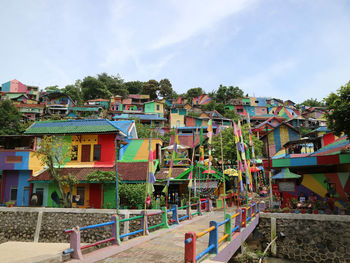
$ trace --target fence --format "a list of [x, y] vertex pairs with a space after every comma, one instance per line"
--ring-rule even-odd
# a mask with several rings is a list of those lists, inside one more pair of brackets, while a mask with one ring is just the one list
[[[232, 242], [232, 235], [237, 232], [241, 232], [242, 228], [245, 228], [259, 212], [259, 210], [263, 210], [265, 206], [265, 202], [256, 202], [258, 203], [253, 203], [248, 206], [241, 209], [237, 209], [235, 214], [232, 215], [228, 214], [225, 215], [225, 219], [221, 222], [214, 221], [210, 221], [209, 227], [203, 231], [197, 234], [193, 232], [189, 232], [185, 234], [185, 263], [194, 263], [201, 259], [207, 254], [218, 254], [218, 249], [220, 244], [226, 240], [227, 241]], [[209, 243], [207, 248], [196, 256], [196, 240], [209, 233]], [[219, 239], [219, 227], [224, 226], [224, 234]], [[232, 226], [232, 221], [235, 223]]]
[[[173, 205], [171, 209], [167, 210], [166, 207], [162, 207], [160, 212], [145, 213], [145, 211], [141, 211], [140, 215], [135, 217], [120, 219], [118, 215], [112, 215], [111, 221], [99, 224], [86, 226], [79, 228], [79, 226], [64, 231], [65, 233], [70, 234], [70, 249], [64, 251], [63, 253], [66, 254], [71, 253], [71, 257], [73, 258], [82, 260], [83, 258], [81, 249], [83, 249], [92, 247], [106, 243], [111, 242], [112, 245], [121, 245], [121, 239], [130, 236], [142, 233], [149, 236], [149, 230], [159, 227], [163, 229], [170, 228], [169, 224], [173, 224], [175, 225], [180, 223], [180, 220], [186, 219], [191, 220], [194, 215], [202, 215], [201, 205], [205, 203], [205, 211], [211, 211], [212, 207], [211, 200], [207, 198], [207, 200], [193, 204], [188, 204], [182, 207], [178, 207], [177, 205]], [[104, 240], [98, 241], [94, 243], [81, 246], [81, 240], [80, 231], [101, 227], [108, 226], [111, 225], [112, 229], [110, 238]], [[134, 220], [140, 220], [140, 228], [135, 231], [127, 233], [120, 235], [120, 223]], [[161, 223], [156, 225], [148, 226], [148, 218], [157, 215], [161, 215]], [[186, 208], [186, 215], [182, 217], [178, 218], [178, 210]], [[192, 213], [190, 207], [197, 206], [197, 212]], [[172, 220], [168, 220], [168, 213], [171, 212]]]

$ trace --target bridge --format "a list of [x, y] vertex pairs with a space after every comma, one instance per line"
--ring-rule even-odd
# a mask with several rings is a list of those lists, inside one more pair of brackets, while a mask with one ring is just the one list
[[[247, 206], [236, 210], [232, 207], [226, 209], [225, 215], [223, 209], [212, 211], [208, 200], [204, 201], [206, 206], [205, 211], [201, 211], [202, 203], [193, 204], [180, 207], [175, 206], [167, 211], [164, 207], [161, 212], [142, 214], [133, 218], [124, 219], [120, 219], [116, 216], [109, 222], [91, 226], [83, 227], [79, 229], [70, 229], [65, 231], [71, 235], [71, 248], [64, 253], [70, 253], [73, 258], [70, 262], [101, 262], [99, 263], [124, 262], [189, 262], [193, 263], [207, 260], [208, 259], [219, 262], [227, 262], [234, 254], [255, 228], [259, 221], [259, 211], [264, 209], [265, 205], [263, 202], [254, 202]], [[112, 229], [111, 238], [91, 244], [80, 245], [80, 231], [107, 225], [112, 225]], [[140, 229], [123, 235], [119, 235], [119, 224], [125, 220], [140, 220]], [[162, 216], [162, 223], [148, 227], [148, 217], [159, 214]], [[109, 242], [112, 245], [82, 255], [83, 249]], [[145, 235], [137, 237], [121, 242], [122, 238], [139, 234], [144, 232]], [[180, 209], [186, 209], [186, 214], [180, 218], [179, 214]], [[161, 229], [148, 234], [148, 230], [161, 227]], [[196, 210], [189, 209], [196, 205]]]

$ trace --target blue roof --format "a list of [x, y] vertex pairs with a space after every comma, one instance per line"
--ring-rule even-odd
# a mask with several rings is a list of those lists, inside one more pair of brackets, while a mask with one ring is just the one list
[[325, 126], [321, 126], [311, 131], [312, 132], [329, 132], [330, 130]]
[[125, 134], [128, 135], [128, 132], [130, 127], [134, 121], [132, 120], [120, 120], [116, 121], [110, 121], [111, 124], [119, 130]]
[[160, 117], [158, 115], [154, 114], [142, 114], [138, 115], [124, 114], [119, 114], [121, 115], [115, 114], [117, 115], [114, 115], [113, 119], [126, 119], [137, 118], [141, 120], [166, 120], [166, 118]]

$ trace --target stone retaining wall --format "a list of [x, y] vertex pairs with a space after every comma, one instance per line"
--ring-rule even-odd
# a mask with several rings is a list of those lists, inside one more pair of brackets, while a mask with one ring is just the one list
[[261, 213], [258, 228], [257, 226], [258, 236], [262, 243], [264, 248], [271, 240], [271, 217], [276, 218], [277, 236], [281, 231], [285, 236], [285, 238], [278, 238], [276, 243], [277, 247], [277, 257], [290, 259], [299, 262], [316, 262], [320, 263], [325, 262], [342, 262], [346, 263], [350, 262], [350, 216], [342, 215], [325, 215], [303, 214], [267, 213]]
[[[115, 210], [109, 209], [78, 209], [74, 208], [70, 209], [56, 208], [34, 208], [20, 207], [8, 208], [0, 207], [0, 243], [11, 241], [23, 241], [54, 242], [65, 242], [69, 243], [69, 234], [64, 234], [64, 230], [77, 226], [81, 227], [110, 221], [113, 214], [115, 214]], [[97, 228], [81, 231], [81, 243], [91, 243], [111, 237], [111, 225]], [[122, 234], [135, 231], [140, 229], [140, 219], [120, 223], [120, 233]], [[121, 220], [126, 217], [132, 217], [140, 215], [141, 210], [120, 210], [119, 216]], [[148, 226], [156, 225], [161, 223], [161, 215], [156, 215], [148, 217]], [[186, 213], [184, 211], [179, 211], [180, 216]], [[151, 232], [156, 230], [160, 227], [149, 230]], [[150, 210], [153, 212], [160, 212], [160, 210]], [[171, 219], [171, 213], [168, 213], [168, 218]], [[130, 236], [131, 238], [142, 234]]]

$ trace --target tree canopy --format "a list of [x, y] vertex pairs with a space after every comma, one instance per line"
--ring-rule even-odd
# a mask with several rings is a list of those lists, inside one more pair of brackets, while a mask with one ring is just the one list
[[316, 99], [311, 98], [309, 99], [308, 99], [302, 102], [301, 105], [313, 107], [322, 107], [326, 106], [325, 103], [321, 102], [323, 101], [319, 101], [315, 98]]
[[232, 99], [243, 98], [244, 96], [244, 92], [238, 87], [231, 86], [227, 87], [222, 85], [220, 85], [217, 92], [216, 93], [216, 100], [225, 104]]
[[81, 90], [81, 81], [79, 80], [77, 80], [74, 85], [70, 85], [64, 86], [66, 87], [62, 89], [62, 92], [67, 95], [74, 101], [79, 105], [82, 105], [83, 103], [83, 98]]
[[91, 99], [102, 98], [106, 99], [110, 98], [112, 94], [108, 89], [106, 85], [103, 81], [99, 80], [94, 77], [90, 76], [84, 78], [81, 84], [81, 88], [84, 100], [86, 101]]
[[123, 85], [124, 89], [128, 90], [129, 94], [140, 94], [142, 92], [143, 88], [143, 82], [139, 81], [131, 81], [129, 82], [125, 82]]
[[24, 128], [21, 123], [21, 119], [22, 115], [21, 114], [13, 104], [12, 102], [8, 100], [3, 100], [5, 101], [0, 101], [0, 135], [14, 135], [23, 133], [24, 129]]
[[204, 94], [204, 92], [202, 88], [200, 87], [195, 87], [197, 88], [192, 88], [188, 90], [186, 94], [186, 98], [192, 100], [192, 99], [197, 97], [203, 94]]
[[343, 132], [350, 138], [350, 81], [339, 89], [338, 88], [337, 93], [332, 93], [324, 100], [329, 108], [329, 111], [326, 116], [327, 120], [327, 125], [335, 134], [339, 136]]

